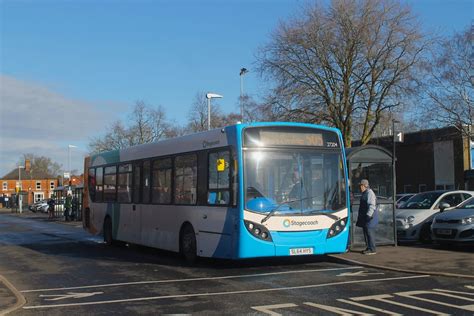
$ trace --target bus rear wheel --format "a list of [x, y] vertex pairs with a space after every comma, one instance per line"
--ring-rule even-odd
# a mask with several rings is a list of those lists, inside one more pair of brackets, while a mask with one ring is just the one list
[[195, 233], [193, 228], [189, 223], [183, 227], [181, 234], [180, 243], [180, 252], [183, 257], [187, 263], [192, 264], [196, 262], [197, 258], [197, 250]]

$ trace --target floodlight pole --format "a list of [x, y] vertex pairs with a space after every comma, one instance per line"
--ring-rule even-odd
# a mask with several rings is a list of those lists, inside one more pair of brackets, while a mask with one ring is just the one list
[[71, 186], [71, 162], [70, 164], [71, 158], [70, 149], [73, 148], [77, 148], [77, 146], [73, 145], [68, 145], [68, 169], [69, 175], [69, 179], [68, 183], [70, 188]]
[[211, 128], [211, 99], [214, 98], [223, 98], [223, 96], [218, 94], [212, 93], [208, 93], [206, 94], [208, 109], [208, 117], [207, 121], [208, 129], [209, 131]]
[[21, 174], [21, 169], [23, 169], [26, 167], [24, 166], [20, 166], [19, 164], [18, 169], [19, 184], [18, 197], [18, 202], [19, 212], [21, 215], [22, 211], [22, 197], [21, 193], [22, 189]]
[[393, 222], [394, 234], [395, 246], [397, 246], [397, 229], [395, 213], [396, 205], [396, 140], [395, 123], [400, 123], [400, 122], [394, 119], [392, 119], [392, 135], [393, 133], [392, 142], [392, 173], [393, 177], [392, 181], [393, 191], [392, 193], [393, 197]]
[[243, 124], [244, 120], [244, 105], [243, 99], [244, 95], [243, 90], [243, 78], [246, 73], [248, 73], [248, 70], [245, 68], [241, 68], [240, 73], [240, 101], [241, 121]]

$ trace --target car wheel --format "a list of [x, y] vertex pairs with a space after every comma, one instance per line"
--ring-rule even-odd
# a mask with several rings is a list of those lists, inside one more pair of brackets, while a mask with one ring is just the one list
[[180, 243], [180, 252], [183, 257], [187, 263], [192, 264], [196, 262], [197, 258], [197, 250], [195, 233], [193, 228], [190, 224], [186, 224], [183, 228], [181, 232]]

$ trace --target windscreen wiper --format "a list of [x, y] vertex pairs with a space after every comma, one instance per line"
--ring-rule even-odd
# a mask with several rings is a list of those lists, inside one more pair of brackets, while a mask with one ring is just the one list
[[277, 207], [273, 209], [262, 219], [261, 224], [262, 224], [267, 221], [270, 217], [274, 215], [275, 213], [281, 206], [292, 203], [297, 202], [303, 201], [309, 199], [313, 199], [317, 197], [318, 196], [311, 196], [313, 197], [309, 197], [298, 199], [296, 199], [288, 201], [283, 202], [277, 205]]
[[323, 211], [312, 211], [306, 214], [317, 215], [324, 215], [330, 218], [335, 220], [339, 220], [341, 218], [337, 216]]

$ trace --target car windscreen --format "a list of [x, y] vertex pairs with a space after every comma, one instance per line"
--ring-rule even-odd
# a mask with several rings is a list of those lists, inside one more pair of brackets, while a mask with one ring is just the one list
[[474, 209], [474, 197], [472, 198], [470, 198], [463, 203], [456, 208], [460, 209]]
[[423, 193], [420, 193], [415, 195], [408, 200], [405, 204], [400, 207], [400, 209], [429, 209], [443, 193], [444, 192], [427, 192]]

